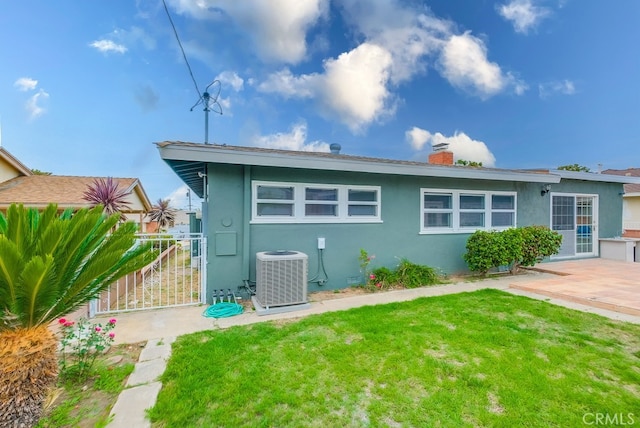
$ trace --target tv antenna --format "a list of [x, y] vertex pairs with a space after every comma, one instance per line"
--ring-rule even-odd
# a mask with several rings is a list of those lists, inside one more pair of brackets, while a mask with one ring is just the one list
[[[190, 111], [193, 111], [198, 105], [202, 104], [205, 115], [205, 144], [209, 144], [208, 139], [209, 112], [212, 111], [221, 115], [222, 115], [222, 108], [218, 100], [221, 89], [221, 84], [219, 80], [215, 79], [205, 88], [205, 90], [196, 103], [191, 107]], [[213, 91], [216, 95], [212, 96], [210, 88], [215, 85]]]
[[[190, 76], [198, 95], [198, 100], [190, 110], [191, 111], [200, 104], [204, 106], [203, 110], [205, 113], [205, 139], [204, 143], [208, 145], [208, 126], [209, 112], [212, 111], [221, 115], [222, 115], [222, 107], [218, 101], [218, 99], [221, 89], [221, 85], [220, 81], [216, 79], [209, 84], [205, 89], [205, 91], [201, 94], [189, 63], [185, 52], [179, 37], [165, 0], [162, 0], [164, 8], [183, 56], [186, 65]], [[210, 89], [212, 86], [217, 84], [217, 89], [214, 87], [215, 96], [211, 97]]]

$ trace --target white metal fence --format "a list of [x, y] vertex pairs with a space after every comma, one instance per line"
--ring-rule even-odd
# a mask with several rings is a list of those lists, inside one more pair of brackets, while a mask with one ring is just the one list
[[206, 264], [206, 238], [201, 234], [182, 233], [184, 234], [138, 234], [138, 240], [141, 244], [151, 242], [154, 250], [158, 250], [158, 256], [153, 262], [142, 269], [118, 280], [90, 304], [90, 316], [102, 314], [199, 304], [205, 302]]

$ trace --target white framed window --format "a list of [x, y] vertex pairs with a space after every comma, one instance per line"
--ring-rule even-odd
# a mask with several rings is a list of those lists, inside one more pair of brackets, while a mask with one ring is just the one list
[[380, 210], [381, 204], [381, 186], [363, 186], [308, 183], [292, 183], [257, 181], [252, 181], [252, 223], [325, 223], [329, 222], [344, 223], [354, 223], [381, 222]]
[[504, 229], [516, 226], [516, 204], [517, 194], [513, 192], [470, 191], [455, 189], [423, 189], [421, 191], [421, 204], [422, 212], [420, 233], [466, 233], [481, 229]]

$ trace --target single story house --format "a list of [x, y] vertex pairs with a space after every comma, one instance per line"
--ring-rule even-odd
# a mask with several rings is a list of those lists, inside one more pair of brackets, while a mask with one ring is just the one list
[[[630, 238], [640, 238], [640, 184], [634, 183], [624, 184], [623, 207], [623, 227], [622, 236]], [[629, 168], [622, 170], [608, 169], [601, 172], [604, 174], [611, 174], [632, 177], [640, 177], [640, 168]]]
[[640, 181], [630, 177], [568, 171], [512, 170], [458, 166], [453, 165], [453, 155], [445, 149], [432, 153], [429, 162], [404, 161], [344, 155], [334, 146], [331, 153], [288, 151], [250, 147], [166, 141], [157, 144], [160, 156], [191, 189], [204, 199], [202, 210], [202, 229], [208, 240], [207, 296], [212, 290], [238, 287], [256, 280], [257, 254], [287, 249], [308, 255], [309, 291], [344, 288], [362, 282], [358, 257], [362, 248], [375, 257], [369, 267], [395, 267], [401, 258], [436, 268], [444, 273], [464, 272], [468, 269], [462, 257], [468, 237], [476, 230], [502, 229], [528, 225], [546, 225], [564, 235], [559, 258], [599, 257], [599, 239], [619, 236], [621, 230], [623, 184]]
[[[28, 207], [43, 208], [52, 203], [56, 203], [60, 209], [72, 208], [77, 209], [91, 206], [82, 196], [88, 187], [101, 177], [66, 176], [35, 174], [5, 149], [0, 146], [0, 211], [6, 212], [7, 208], [13, 203], [20, 203]], [[130, 193], [127, 197], [128, 208], [123, 212], [127, 218], [137, 224], [140, 231], [147, 231], [148, 220], [145, 215], [151, 208], [151, 203], [140, 181], [136, 178], [113, 178], [119, 187]]]

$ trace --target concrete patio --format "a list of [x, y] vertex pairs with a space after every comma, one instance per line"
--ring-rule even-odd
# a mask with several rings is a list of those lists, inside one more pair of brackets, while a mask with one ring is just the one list
[[640, 263], [632, 263], [598, 258], [588, 259], [553, 262], [538, 265], [536, 269], [541, 272], [553, 273], [556, 277], [536, 278], [531, 277], [531, 281], [517, 282], [510, 284], [511, 288], [530, 292], [568, 301], [640, 317]]

